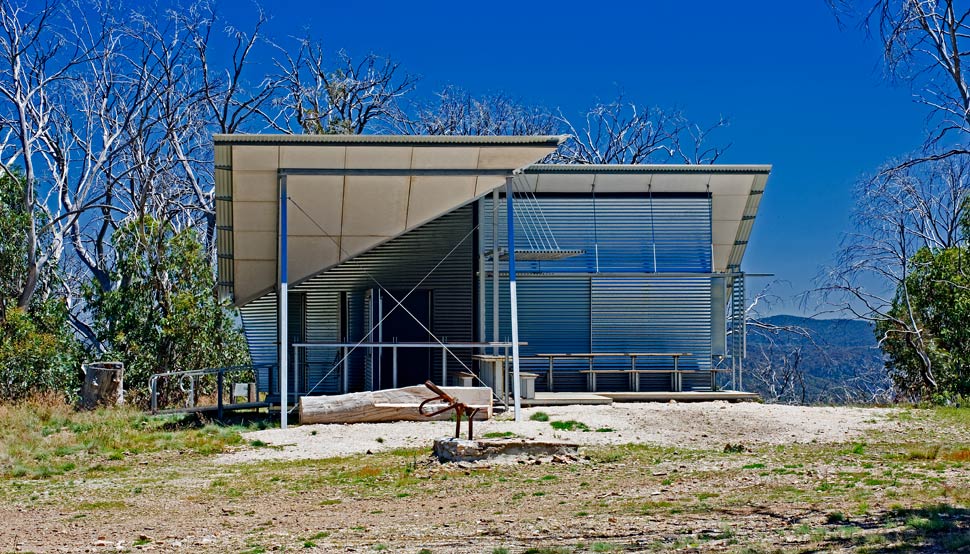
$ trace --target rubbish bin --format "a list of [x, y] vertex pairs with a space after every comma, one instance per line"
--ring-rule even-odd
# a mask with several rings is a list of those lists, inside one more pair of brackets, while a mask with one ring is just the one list
[[520, 372], [520, 390], [521, 398], [526, 399], [535, 399], [535, 382], [538, 377], [537, 373]]

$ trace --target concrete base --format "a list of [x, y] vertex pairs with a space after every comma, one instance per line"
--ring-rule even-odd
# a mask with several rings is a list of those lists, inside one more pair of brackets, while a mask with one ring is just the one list
[[578, 445], [569, 443], [536, 441], [524, 439], [487, 439], [471, 440], [450, 437], [434, 439], [433, 453], [441, 462], [471, 462], [504, 457], [554, 457], [558, 456], [574, 458], [578, 456]]

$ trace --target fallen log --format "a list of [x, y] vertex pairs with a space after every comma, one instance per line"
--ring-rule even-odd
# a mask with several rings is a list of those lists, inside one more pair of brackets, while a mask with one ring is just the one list
[[[419, 413], [418, 406], [424, 401], [437, 396], [424, 385], [330, 396], [304, 396], [299, 399], [299, 419], [301, 424], [314, 423], [350, 423], [408, 421], [424, 421], [430, 418]], [[479, 408], [477, 419], [488, 419], [492, 417], [492, 389], [487, 387], [439, 387], [444, 391], [472, 408]], [[429, 413], [446, 406], [443, 402], [439, 404], [430, 404], [425, 406], [425, 412]], [[445, 413], [433, 419], [448, 420], [453, 413]]]

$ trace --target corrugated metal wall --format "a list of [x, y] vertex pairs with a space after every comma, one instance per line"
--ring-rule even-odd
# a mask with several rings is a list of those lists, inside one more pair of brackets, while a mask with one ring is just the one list
[[[590, 347], [590, 279], [584, 276], [570, 277], [552, 277], [522, 276], [517, 282], [519, 329], [520, 341], [529, 344], [520, 348], [521, 368], [525, 371], [535, 371], [541, 376], [537, 384], [540, 389], [546, 389], [545, 379], [548, 363], [544, 360], [530, 358], [540, 353], [588, 352]], [[585, 391], [585, 376], [568, 371], [584, 369], [588, 366], [581, 361], [559, 360], [556, 364], [556, 373], [555, 391]], [[506, 341], [510, 340], [509, 298], [507, 275], [500, 278], [500, 339]], [[486, 338], [491, 341], [492, 285], [490, 279], [486, 284]]]
[[[473, 340], [473, 261], [474, 252], [472, 207], [464, 207], [397, 238], [292, 288], [293, 293], [306, 293], [307, 340], [332, 342], [340, 340], [340, 293], [346, 294], [348, 342], [359, 342], [365, 335], [365, 295], [367, 290], [381, 285], [388, 289], [409, 290], [427, 276], [420, 288], [433, 290], [433, 330], [436, 335], [454, 342]], [[277, 358], [275, 296], [271, 293], [241, 308], [244, 327], [254, 363], [274, 364]], [[306, 360], [310, 386], [316, 385], [342, 355], [334, 349], [317, 349]], [[361, 348], [350, 357], [350, 390], [363, 390], [367, 385], [364, 369], [367, 353]], [[332, 393], [339, 390], [341, 372], [338, 367], [328, 378], [319, 384], [315, 392]], [[441, 360], [439, 354], [432, 356], [434, 375], [440, 374]], [[457, 352], [466, 364], [470, 364], [470, 352]], [[456, 360], [449, 360], [449, 371], [461, 368]], [[260, 390], [269, 390], [267, 379], [260, 381]], [[369, 337], [366, 342], [373, 342], [377, 337]], [[304, 390], [308, 384], [301, 380]]]
[[[277, 330], [276, 326], [277, 316], [276, 293], [271, 293], [245, 306], [240, 310], [243, 327], [249, 346], [251, 360], [257, 370], [257, 382], [259, 390], [278, 394], [278, 382], [276, 376], [271, 376], [269, 366], [275, 367], [277, 362]], [[304, 340], [309, 318], [306, 299], [308, 295], [298, 290], [288, 295], [288, 332], [291, 342], [300, 342]], [[295, 376], [292, 358], [290, 364], [289, 382], [294, 383]]]
[[[586, 249], [586, 254], [558, 261], [520, 262], [518, 283], [520, 340], [530, 343], [522, 349], [522, 368], [544, 374], [548, 365], [544, 360], [529, 360], [536, 353], [605, 352], [691, 352], [680, 360], [680, 368], [710, 370], [712, 349], [711, 272], [711, 219], [709, 198], [700, 196], [684, 197], [609, 196], [595, 198], [595, 226], [593, 199], [588, 196], [539, 196], [533, 202], [532, 211], [516, 219], [517, 249], [541, 248], [537, 228], [548, 224], [561, 250]], [[586, 390], [586, 377], [577, 371], [589, 367], [585, 361], [557, 360], [555, 391]], [[500, 279], [500, 337], [507, 341], [509, 332], [507, 276]], [[601, 390], [629, 390], [628, 375], [600, 375], [597, 380]], [[641, 390], [671, 390], [670, 376], [641, 374]], [[491, 199], [484, 199], [483, 215], [484, 250], [491, 248]], [[709, 375], [683, 375], [684, 391], [710, 387]], [[491, 340], [491, 276], [487, 277], [485, 289], [485, 337]], [[671, 369], [672, 358], [639, 358], [639, 369]], [[506, 246], [504, 197], [499, 202], [499, 247]], [[598, 359], [595, 368], [629, 367], [628, 359]], [[638, 274], [630, 277], [597, 275], [596, 247], [597, 243], [599, 273]], [[698, 273], [699, 277], [663, 277], [665, 273]], [[545, 218], [541, 226], [529, 218]], [[538, 383], [540, 389], [546, 385], [543, 377]]]
[[[679, 369], [706, 370], [711, 369], [711, 336], [710, 277], [688, 278], [671, 278], [624, 279], [620, 278], [594, 278], [591, 283], [591, 310], [592, 347], [594, 352], [691, 353], [679, 359]], [[667, 390], [670, 385], [669, 376], [661, 374], [644, 374], [640, 376], [642, 390]], [[637, 360], [638, 369], [670, 369], [674, 363], [671, 357], [644, 357]], [[600, 380], [605, 387], [613, 379], [613, 389], [627, 386], [628, 380], [626, 375], [605, 375]], [[627, 361], [606, 359], [596, 362], [596, 368], [627, 367]], [[685, 375], [683, 381], [685, 390], [693, 389], [697, 379], [691, 375]], [[710, 386], [710, 377], [699, 376], [704, 386]]]
[[[630, 196], [596, 197], [595, 204], [589, 196], [538, 196], [535, 200], [521, 201], [523, 208], [516, 216], [516, 249], [542, 249], [538, 243], [549, 237], [538, 228], [547, 225], [560, 248], [566, 250], [586, 250], [585, 254], [558, 261], [523, 261], [516, 265], [519, 272], [592, 273], [597, 271], [597, 243], [600, 272], [688, 272], [709, 273], [712, 267], [711, 252], [712, 239], [710, 201], [708, 197]], [[505, 197], [499, 200], [499, 244], [504, 247], [507, 235]], [[483, 230], [490, 242], [492, 219], [491, 201], [484, 198]], [[525, 205], [531, 205], [531, 211], [526, 210]]]

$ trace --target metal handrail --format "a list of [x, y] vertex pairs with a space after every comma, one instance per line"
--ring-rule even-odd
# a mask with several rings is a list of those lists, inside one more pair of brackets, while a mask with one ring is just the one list
[[[158, 414], [158, 381], [162, 378], [175, 377], [180, 379], [179, 387], [188, 394], [188, 401], [191, 405], [185, 406], [189, 408], [194, 407], [196, 382], [197, 378], [213, 375], [217, 377], [217, 418], [222, 420], [224, 412], [224, 379], [226, 373], [235, 372], [251, 371], [255, 372], [259, 369], [268, 365], [239, 365], [214, 368], [207, 368], [196, 370], [172, 371], [153, 374], [149, 379], [149, 385], [151, 404], [151, 414]], [[188, 377], [188, 390], [183, 384]]]
[[[360, 348], [379, 349], [388, 348], [392, 349], [392, 387], [397, 387], [397, 348], [431, 348], [442, 349], [442, 384], [447, 383], [448, 363], [448, 355], [452, 349], [490, 349], [501, 350], [505, 352], [505, 357], [508, 357], [512, 342], [498, 342], [306, 342], [294, 343], [290, 345], [294, 350], [294, 365], [298, 368], [301, 362], [300, 349], [323, 348], [334, 348], [343, 350], [339, 364], [342, 371], [342, 390], [349, 393], [349, 349]], [[324, 377], [329, 375], [339, 366], [335, 365]], [[519, 342], [519, 346], [527, 346], [528, 342]], [[506, 399], [498, 399], [507, 407]], [[482, 381], [476, 376], [476, 380]]]

